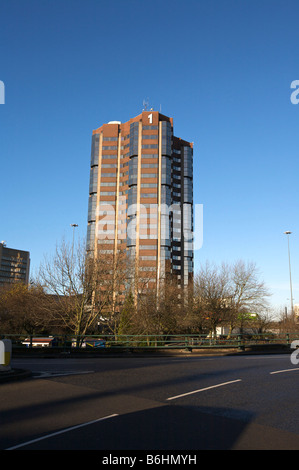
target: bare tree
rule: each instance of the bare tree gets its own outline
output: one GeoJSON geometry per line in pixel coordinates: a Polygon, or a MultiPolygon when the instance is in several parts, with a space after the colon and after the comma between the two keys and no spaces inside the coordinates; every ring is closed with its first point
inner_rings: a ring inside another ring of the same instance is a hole
{"type": "Polygon", "coordinates": [[[275,326],[275,313],[269,308],[267,309],[257,315],[253,322],[253,329],[255,330],[256,334],[264,334],[268,332],[269,332],[269,330],[275,326]]]}
{"type": "Polygon", "coordinates": [[[260,278],[260,273],[255,263],[251,262],[246,263],[240,259],[230,267],[230,275],[231,291],[228,299],[230,306],[229,322],[230,324],[230,333],[237,324],[240,326],[241,332],[248,317],[248,313],[261,313],[269,307],[267,298],[271,295],[264,282],[260,278]]]}
{"type": "Polygon", "coordinates": [[[211,333],[215,334],[217,326],[226,320],[229,310],[229,305],[227,301],[230,294],[229,286],[230,287],[229,269],[223,264],[219,267],[206,263],[206,265],[202,267],[195,277],[194,282],[194,297],[195,309],[197,320],[201,327],[205,326],[209,329],[211,333]]]}
{"type": "Polygon", "coordinates": [[[248,319],[248,313],[262,314],[268,306],[267,298],[270,294],[265,284],[260,278],[259,271],[254,263],[246,263],[242,261],[238,261],[231,265],[223,264],[220,266],[211,265],[208,263],[200,269],[194,280],[194,299],[195,317],[200,328],[207,328],[215,334],[217,326],[221,324],[229,325],[230,329],[229,335],[237,325],[242,329],[248,319]]]}
{"type": "Polygon", "coordinates": [[[50,326],[49,321],[49,317],[44,314],[44,294],[43,289],[39,286],[27,285],[20,282],[17,282],[5,285],[0,287],[0,327],[2,333],[19,334],[25,333],[28,334],[33,334],[37,331],[44,331],[50,326]]]}
{"type": "Polygon", "coordinates": [[[135,319],[136,311],[136,307],[133,295],[131,289],[127,295],[120,309],[120,313],[118,325],[118,335],[131,335],[136,333],[136,317],[135,319]]]}
{"type": "Polygon", "coordinates": [[[137,334],[160,335],[169,334],[177,332],[180,325],[180,319],[183,309],[183,303],[182,292],[177,283],[169,279],[160,279],[159,286],[152,282],[144,282],[146,278],[142,277],[139,281],[139,285],[138,300],[135,304],[135,310],[131,320],[130,328],[137,334]],[[142,283],[143,285],[141,290],[142,283]]]}
{"type": "Polygon", "coordinates": [[[61,325],[68,331],[77,336],[82,336],[100,322],[113,323],[117,308],[117,303],[120,291],[121,279],[123,284],[126,276],[124,265],[120,266],[121,256],[106,255],[95,257],[86,253],[85,244],[79,241],[75,248],[63,240],[56,248],[56,251],[52,259],[46,259],[40,266],[38,282],[45,288],[48,294],[48,310],[57,324],[61,325]]]}

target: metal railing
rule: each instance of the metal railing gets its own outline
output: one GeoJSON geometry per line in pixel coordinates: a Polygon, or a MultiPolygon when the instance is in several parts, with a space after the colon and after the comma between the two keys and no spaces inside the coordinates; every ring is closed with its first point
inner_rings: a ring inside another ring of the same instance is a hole
{"type": "Polygon", "coordinates": [[[24,335],[0,334],[0,339],[11,339],[13,350],[40,348],[49,348],[58,350],[95,350],[104,349],[117,350],[140,349],[169,349],[184,349],[186,350],[214,348],[236,348],[240,351],[250,347],[265,346],[290,346],[292,342],[299,339],[299,333],[295,333],[273,334],[269,333],[267,334],[236,334],[228,336],[216,335],[142,335],[86,335],[82,336],[66,335],[51,335],[47,336],[35,335],[24,335]]]}

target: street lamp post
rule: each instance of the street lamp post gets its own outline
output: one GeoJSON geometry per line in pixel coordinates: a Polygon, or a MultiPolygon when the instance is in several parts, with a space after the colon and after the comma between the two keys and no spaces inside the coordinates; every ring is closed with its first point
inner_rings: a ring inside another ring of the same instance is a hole
{"type": "Polygon", "coordinates": [[[288,250],[289,266],[289,270],[290,284],[291,302],[291,316],[293,320],[294,318],[293,302],[292,285],[291,266],[290,250],[289,237],[289,236],[292,232],[291,231],[287,231],[283,233],[287,235],[288,235],[288,250]]]}
{"type": "Polygon", "coordinates": [[[73,227],[73,233],[72,248],[72,262],[73,260],[73,256],[74,240],[75,228],[78,227],[78,224],[70,224],[71,227],[73,227]]]}

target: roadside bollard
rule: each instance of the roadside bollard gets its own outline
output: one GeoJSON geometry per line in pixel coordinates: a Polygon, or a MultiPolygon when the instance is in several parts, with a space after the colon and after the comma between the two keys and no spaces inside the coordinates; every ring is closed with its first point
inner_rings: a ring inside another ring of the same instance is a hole
{"type": "Polygon", "coordinates": [[[0,373],[3,371],[7,371],[11,370],[11,366],[10,364],[11,360],[12,346],[11,340],[5,339],[0,341],[0,373]]]}

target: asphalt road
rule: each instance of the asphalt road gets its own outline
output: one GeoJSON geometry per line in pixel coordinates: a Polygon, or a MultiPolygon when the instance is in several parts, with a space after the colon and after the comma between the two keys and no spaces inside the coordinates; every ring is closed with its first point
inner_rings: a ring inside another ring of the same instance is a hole
{"type": "Polygon", "coordinates": [[[142,357],[63,359],[19,359],[12,362],[13,367],[33,370],[33,375],[30,379],[0,384],[0,450],[52,450],[161,451],[240,450],[295,450],[299,449],[299,402],[298,397],[299,367],[292,364],[288,354],[276,355],[261,355],[197,357],[192,355],[181,357],[142,357]]]}

